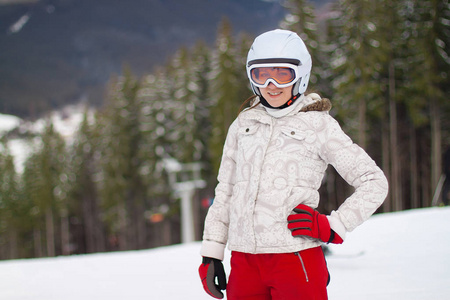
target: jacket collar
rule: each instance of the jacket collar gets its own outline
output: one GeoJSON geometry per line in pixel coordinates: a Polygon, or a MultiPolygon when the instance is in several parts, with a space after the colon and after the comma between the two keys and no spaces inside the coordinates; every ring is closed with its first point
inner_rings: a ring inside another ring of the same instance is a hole
{"type": "MultiPolygon", "coordinates": [[[[255,120],[263,123],[270,124],[272,123],[272,118],[278,118],[284,116],[291,116],[296,115],[301,112],[314,111],[329,111],[331,108],[331,102],[326,98],[321,98],[317,93],[311,93],[307,95],[303,95],[297,100],[298,104],[286,114],[277,117],[277,116],[272,114],[263,106],[259,102],[255,107],[244,110],[239,116],[246,120],[255,120]]],[[[283,109],[277,111],[283,111],[283,109]]]]}

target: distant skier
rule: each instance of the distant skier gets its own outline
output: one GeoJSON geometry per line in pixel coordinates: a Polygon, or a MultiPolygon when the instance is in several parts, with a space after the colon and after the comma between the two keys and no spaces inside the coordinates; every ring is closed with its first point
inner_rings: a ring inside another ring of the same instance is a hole
{"type": "Polygon", "coordinates": [[[328,99],[323,99],[316,93],[305,94],[312,66],[311,57],[303,41],[296,33],[285,30],[273,30],[258,36],[249,50],[247,61],[247,74],[255,95],[243,103],[250,103],[250,108],[244,109],[230,127],[224,147],[214,201],[206,217],[201,253],[203,260],[199,272],[205,291],[214,298],[223,298],[222,290],[227,290],[227,299],[267,300],[296,299],[327,299],[327,288],[329,276],[324,255],[320,246],[324,243],[342,243],[347,231],[351,231],[370,217],[383,202],[388,192],[388,183],[382,171],[360,146],[355,144],[343,131],[335,119],[328,114],[331,105],[328,99]],[[356,191],[337,209],[327,216],[315,210],[319,203],[319,189],[328,164],[332,165],[356,191]],[[226,243],[232,252],[231,269],[228,286],[222,262],[226,243]]]}

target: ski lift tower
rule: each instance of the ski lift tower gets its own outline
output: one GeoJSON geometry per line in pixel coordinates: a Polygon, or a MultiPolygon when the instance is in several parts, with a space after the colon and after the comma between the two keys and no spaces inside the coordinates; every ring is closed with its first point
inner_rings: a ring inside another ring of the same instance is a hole
{"type": "Polygon", "coordinates": [[[196,162],[182,164],[173,158],[164,158],[163,163],[164,167],[168,174],[169,184],[171,185],[173,194],[181,200],[181,221],[182,243],[192,242],[195,240],[193,211],[192,206],[192,200],[195,190],[199,188],[203,188],[206,186],[206,182],[201,179],[201,175],[202,163],[196,162]]]}

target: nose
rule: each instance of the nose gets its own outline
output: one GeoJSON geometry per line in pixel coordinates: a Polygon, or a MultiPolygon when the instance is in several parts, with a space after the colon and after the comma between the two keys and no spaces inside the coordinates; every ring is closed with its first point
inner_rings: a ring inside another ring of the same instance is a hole
{"type": "Polygon", "coordinates": [[[277,88],[275,84],[273,82],[269,82],[269,83],[267,87],[272,89],[277,88]]]}

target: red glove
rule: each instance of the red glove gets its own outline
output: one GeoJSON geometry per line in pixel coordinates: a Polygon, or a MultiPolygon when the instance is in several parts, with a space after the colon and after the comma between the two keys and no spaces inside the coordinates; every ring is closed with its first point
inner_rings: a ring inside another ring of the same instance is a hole
{"type": "Polygon", "coordinates": [[[211,296],[218,299],[222,299],[224,296],[221,290],[226,290],[226,276],[223,265],[221,261],[215,258],[203,257],[203,261],[199,268],[199,273],[203,286],[204,290],[211,296]],[[216,277],[218,283],[216,285],[216,277]]]}
{"type": "Polygon", "coordinates": [[[326,216],[307,206],[302,203],[292,210],[297,214],[288,215],[288,229],[290,229],[294,237],[301,236],[308,236],[313,238],[318,239],[326,243],[332,243],[341,244],[343,241],[341,237],[330,228],[329,222],[326,216]]]}

